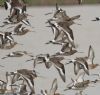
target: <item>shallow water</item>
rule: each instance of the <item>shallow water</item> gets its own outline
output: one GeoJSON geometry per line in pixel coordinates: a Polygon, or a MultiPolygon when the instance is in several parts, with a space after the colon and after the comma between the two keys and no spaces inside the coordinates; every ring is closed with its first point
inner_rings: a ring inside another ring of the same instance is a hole
{"type": "MultiPolygon", "coordinates": [[[[21,50],[25,50],[29,52],[32,52],[34,56],[35,55],[42,53],[48,53],[53,54],[60,50],[61,47],[57,45],[51,45],[53,44],[46,45],[44,44],[53,38],[53,35],[51,29],[46,27],[46,23],[45,25],[46,20],[52,17],[52,14],[47,16],[43,15],[46,13],[51,12],[55,10],[55,7],[29,7],[27,11],[29,14],[35,16],[33,17],[29,17],[29,20],[33,27],[35,28],[31,29],[36,32],[30,32],[23,36],[14,36],[16,42],[20,43],[24,45],[17,45],[12,49],[8,50],[4,50],[0,49],[0,58],[1,58],[8,54],[9,52],[14,51],[21,50]]],[[[87,6],[61,6],[62,9],[66,10],[67,14],[70,16],[81,15],[80,19],[75,21],[76,23],[83,24],[81,25],[76,25],[76,24],[70,27],[73,29],[75,40],[75,41],[78,45],[78,48],[76,48],[80,51],[82,51],[85,53],[78,53],[72,56],[68,57],[66,57],[66,61],[64,61],[64,64],[67,60],[67,58],[75,58],[75,57],[87,55],[87,53],[89,45],[92,45],[95,51],[95,58],[94,62],[97,63],[99,63],[100,59],[100,52],[99,54],[100,48],[100,31],[99,33],[100,26],[100,22],[92,22],[91,20],[95,18],[96,17],[100,16],[100,13],[96,10],[100,10],[100,5],[91,6],[85,5],[87,6]]],[[[56,78],[58,79],[58,88],[57,92],[61,92],[63,95],[63,93],[66,95],[75,95],[76,91],[67,91],[65,92],[63,91],[68,83],[70,83],[70,79],[73,78],[75,78],[73,71],[73,65],[67,65],[65,66],[66,70],[66,83],[63,83],[57,71],[53,66],[48,71],[45,67],[44,64],[41,64],[36,66],[36,71],[40,73],[40,75],[44,77],[45,78],[36,78],[35,81],[35,89],[37,93],[39,93],[41,89],[50,89],[53,79],[56,78]]],[[[32,69],[33,67],[33,66],[32,62],[24,62],[31,57],[25,56],[22,57],[18,58],[8,58],[4,60],[0,59],[0,64],[5,66],[4,68],[0,68],[0,78],[1,80],[5,80],[5,72],[8,71],[14,71],[18,69],[24,68],[28,69],[32,69]]],[[[99,95],[96,93],[100,93],[100,84],[99,84],[94,87],[90,87],[85,90],[84,93],[88,95],[99,95]]],[[[0,22],[1,24],[5,17],[6,18],[9,12],[5,11],[4,9],[0,9],[0,22]]],[[[92,73],[98,73],[100,72],[100,68],[99,67],[94,70],[90,71],[92,73]]],[[[8,29],[6,29],[8,26],[4,28],[0,28],[0,31],[12,31],[13,29],[6,30],[8,29]]],[[[86,78],[93,79],[89,77],[87,75],[86,78]]]]}

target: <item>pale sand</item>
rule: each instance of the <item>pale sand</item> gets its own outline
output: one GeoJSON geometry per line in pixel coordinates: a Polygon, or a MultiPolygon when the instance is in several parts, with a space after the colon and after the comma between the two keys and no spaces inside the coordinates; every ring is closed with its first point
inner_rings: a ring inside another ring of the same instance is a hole
{"type": "MultiPolygon", "coordinates": [[[[47,45],[44,44],[53,38],[53,35],[51,29],[46,27],[45,28],[46,24],[45,25],[46,20],[52,17],[52,14],[47,16],[43,15],[46,13],[51,12],[55,10],[55,7],[32,7],[27,9],[29,14],[35,16],[32,18],[33,17],[29,17],[30,22],[34,28],[33,31],[37,31],[35,32],[30,32],[23,36],[14,36],[16,42],[21,43],[25,45],[17,45],[12,49],[8,50],[4,50],[0,49],[0,58],[4,57],[7,54],[12,51],[21,50],[25,50],[33,53],[33,55],[36,55],[42,53],[48,53],[53,54],[60,50],[61,47],[57,45],[51,45],[53,44],[47,45]]],[[[66,10],[67,14],[70,16],[81,15],[80,20],[76,20],[76,22],[83,25],[79,26],[81,25],[74,25],[70,27],[73,29],[75,40],[75,42],[79,45],[77,49],[84,52],[85,53],[81,54],[78,53],[73,56],[70,57],[66,57],[66,61],[67,59],[68,58],[75,58],[75,57],[87,55],[87,53],[89,45],[92,45],[95,51],[95,63],[99,63],[100,59],[100,36],[99,30],[100,28],[100,22],[92,22],[91,20],[98,16],[100,16],[100,12],[97,11],[100,10],[100,5],[90,6],[86,5],[88,6],[61,6],[62,9],[66,10]]],[[[39,78],[35,79],[35,86],[36,92],[38,92],[42,89],[50,89],[51,83],[54,78],[57,78],[58,80],[58,92],[61,92],[66,94],[67,95],[75,95],[74,91],[67,91],[65,92],[63,91],[68,83],[70,82],[70,78],[73,77],[74,77],[73,66],[74,65],[71,65],[65,66],[66,70],[66,83],[63,83],[56,69],[52,66],[52,68],[48,70],[45,68],[44,64],[42,64],[36,66],[36,71],[37,71],[46,78],[39,78]]],[[[4,60],[0,59],[0,64],[5,66],[5,68],[0,68],[0,79],[4,79],[5,81],[5,72],[8,71],[14,71],[17,69],[25,68],[28,69],[32,69],[33,67],[32,62],[29,62],[25,63],[26,60],[31,58],[27,56],[24,56],[20,58],[8,58],[4,60]]],[[[100,84],[99,84],[95,87],[91,87],[84,91],[87,95],[99,95],[100,91],[100,84]]],[[[7,16],[9,12],[5,11],[4,9],[0,9],[0,23],[2,22],[5,17],[7,17],[7,16]]],[[[100,72],[99,67],[98,68],[90,72],[93,73],[98,73],[100,72]]],[[[6,28],[1,28],[0,31],[2,30],[6,30],[6,28]]],[[[12,30],[14,29],[11,29],[8,31],[12,30]]],[[[65,60],[64,64],[66,62],[65,60]]]]}

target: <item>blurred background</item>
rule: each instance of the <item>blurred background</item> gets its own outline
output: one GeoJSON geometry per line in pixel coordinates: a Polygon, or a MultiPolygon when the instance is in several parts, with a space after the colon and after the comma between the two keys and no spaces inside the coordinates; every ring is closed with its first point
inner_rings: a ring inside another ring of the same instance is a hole
{"type": "MultiPolygon", "coordinates": [[[[34,5],[35,7],[35,5],[38,6],[44,6],[45,5],[46,6],[51,5],[55,5],[56,1],[59,5],[77,5],[80,0],[23,0],[30,6],[34,5]]],[[[82,0],[82,4],[99,4],[100,2],[100,0],[82,0]]],[[[3,2],[6,0],[0,0],[0,5],[3,6],[3,2]]]]}

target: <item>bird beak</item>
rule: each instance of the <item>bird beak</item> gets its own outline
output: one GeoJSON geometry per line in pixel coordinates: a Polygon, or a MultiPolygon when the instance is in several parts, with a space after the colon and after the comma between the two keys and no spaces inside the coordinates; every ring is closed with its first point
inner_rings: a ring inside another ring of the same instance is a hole
{"type": "Polygon", "coordinates": [[[48,12],[50,13],[46,13],[45,15],[53,14],[53,12],[48,12]]]}
{"type": "Polygon", "coordinates": [[[72,88],[70,87],[66,87],[68,88],[64,89],[64,91],[70,90],[72,88]]]}
{"type": "Polygon", "coordinates": [[[10,86],[18,86],[19,88],[19,86],[15,84],[11,84],[10,86]]]}
{"type": "Polygon", "coordinates": [[[38,76],[36,77],[45,79],[47,77],[42,76],[38,76]]]}
{"type": "Polygon", "coordinates": [[[16,44],[23,45],[23,44],[15,42],[16,44]]]}
{"type": "Polygon", "coordinates": [[[41,76],[39,72],[35,71],[38,78],[47,78],[43,76],[41,76]]]}
{"type": "Polygon", "coordinates": [[[71,64],[69,62],[64,65],[66,65],[71,64]]]}
{"type": "Polygon", "coordinates": [[[33,17],[35,16],[33,16],[28,14],[28,16],[33,17]]]}
{"type": "Polygon", "coordinates": [[[50,19],[49,19],[45,22],[46,24],[50,22],[50,19]]]}
{"type": "Polygon", "coordinates": [[[51,26],[45,26],[48,27],[53,27],[51,26]]]}
{"type": "Polygon", "coordinates": [[[33,58],[29,60],[26,60],[26,62],[34,60],[33,58]]]}

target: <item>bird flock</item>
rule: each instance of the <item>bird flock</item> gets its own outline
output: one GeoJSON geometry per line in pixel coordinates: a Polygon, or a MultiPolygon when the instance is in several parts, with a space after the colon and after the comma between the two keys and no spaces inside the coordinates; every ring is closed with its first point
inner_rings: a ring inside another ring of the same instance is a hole
{"type": "MultiPolygon", "coordinates": [[[[74,20],[80,19],[80,15],[72,16],[74,17],[69,17],[66,13],[66,11],[60,8],[59,7],[57,3],[56,4],[56,9],[54,13],[47,13],[44,15],[48,16],[49,14],[53,14],[52,18],[48,19],[46,23],[48,25],[45,27],[51,28],[51,30],[53,34],[53,39],[49,41],[45,42],[45,45],[52,44],[56,47],[56,45],[60,45],[61,47],[60,51],[55,53],[52,55],[48,53],[46,54],[39,54],[35,56],[33,54],[26,51],[13,51],[6,55],[1,58],[3,60],[10,57],[21,57],[25,55],[29,56],[31,58],[27,60],[24,62],[28,62],[32,61],[33,66],[32,70],[25,68],[10,72],[6,72],[5,77],[6,75],[6,81],[0,80],[0,94],[5,95],[64,95],[58,91],[58,84],[59,84],[55,74],[55,79],[51,79],[53,80],[51,84],[50,90],[40,88],[41,90],[40,92],[36,93],[34,84],[34,80],[38,77],[42,77],[44,76],[39,76],[38,72],[36,70],[36,66],[42,64],[44,64],[47,70],[48,69],[49,70],[52,66],[56,69],[62,81],[63,82],[67,84],[66,88],[62,91],[75,90],[79,92],[74,95],[83,95],[83,92],[86,88],[91,86],[96,84],[100,82],[100,75],[98,74],[90,74],[91,69],[95,69],[100,65],[94,63],[95,53],[93,48],[90,44],[89,47],[88,52],[86,56],[80,57],[81,56],[74,58],[76,59],[68,59],[66,58],[77,53],[85,53],[77,50],[78,47],[74,39],[74,36],[73,31],[70,26],[74,24],[80,25],[82,24],[77,24],[74,20]],[[66,75],[66,67],[71,64],[73,64],[73,70],[76,77],[76,79],[72,77],[69,84],[66,83],[66,78],[68,78],[66,75]],[[93,80],[83,78],[86,76],[97,76],[97,78],[93,80]],[[64,63],[62,62],[63,60],[67,60],[68,61],[64,63]]],[[[10,12],[7,18],[5,18],[0,27],[1,28],[5,28],[6,26],[10,26],[6,29],[13,29],[13,31],[8,31],[10,32],[4,31],[0,31],[0,49],[9,50],[13,48],[18,44],[22,45],[23,46],[24,45],[15,41],[14,36],[20,36],[24,35],[29,32],[33,32],[33,28],[30,23],[28,17],[29,16],[34,17],[31,15],[27,14],[27,10],[26,6],[27,4],[22,0],[6,0],[4,3],[4,8],[10,12]],[[26,28],[30,26],[30,29],[26,28]]],[[[1,65],[0,64],[1,68],[5,68],[5,67],[1,65]]]]}

